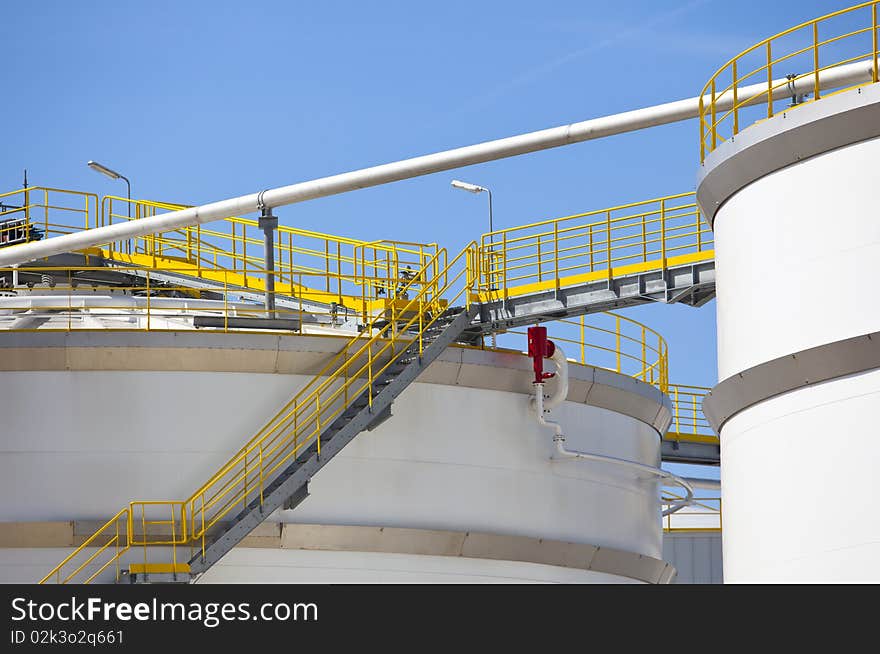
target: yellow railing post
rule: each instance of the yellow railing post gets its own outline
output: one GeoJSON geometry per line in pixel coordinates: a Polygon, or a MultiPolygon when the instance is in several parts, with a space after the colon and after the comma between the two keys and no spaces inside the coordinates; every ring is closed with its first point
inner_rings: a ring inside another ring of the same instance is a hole
{"type": "Polygon", "coordinates": [[[593,225],[588,226],[589,242],[589,267],[590,272],[594,272],[594,265],[593,242],[593,225]]]}
{"type": "Polygon", "coordinates": [[[554,223],[554,262],[555,284],[555,288],[558,293],[560,286],[559,259],[559,250],[558,227],[558,221],[554,223]]]}
{"type": "Polygon", "coordinates": [[[176,528],[176,521],[174,508],[174,504],[171,502],[169,506],[171,515],[172,553],[172,563],[176,566],[177,561],[176,552],[177,547],[176,528]]]}
{"type": "Polygon", "coordinates": [[[643,381],[647,381],[647,354],[646,333],[646,329],[644,325],[642,325],[641,330],[641,340],[642,362],[642,371],[641,376],[643,381]]]}
{"type": "Polygon", "coordinates": [[[677,385],[673,390],[674,398],[674,416],[676,427],[676,432],[681,434],[680,421],[680,415],[679,392],[677,385]]]}
{"type": "Polygon", "coordinates": [[[204,559],[206,551],[206,539],[205,506],[205,496],[204,492],[200,494],[200,504],[201,526],[200,530],[201,542],[202,555],[204,559]]]}
{"type": "Polygon", "coordinates": [[[542,263],[541,259],[542,255],[541,248],[541,237],[540,234],[537,238],[537,258],[538,278],[538,282],[541,282],[543,280],[542,275],[542,263]]]}
{"type": "Polygon", "coordinates": [[[585,316],[581,314],[580,319],[580,359],[582,364],[586,364],[585,349],[585,316]]]}
{"type": "Polygon", "coordinates": [[[29,228],[31,224],[30,219],[30,192],[29,187],[26,187],[23,192],[24,200],[24,206],[25,222],[27,227],[29,228]]]}
{"type": "Polygon", "coordinates": [[[621,336],[620,317],[615,315],[615,332],[616,342],[615,346],[616,358],[616,370],[618,373],[622,372],[621,367],[621,336]]]}
{"type": "Polygon", "coordinates": [[[734,135],[738,134],[739,129],[738,112],[739,109],[738,104],[738,86],[737,63],[737,59],[732,60],[732,82],[733,104],[733,119],[734,123],[733,132],[734,135]]]}
{"type": "Polygon", "coordinates": [[[150,272],[148,269],[145,274],[146,280],[146,331],[150,331],[151,323],[151,304],[150,281],[150,272]]]}
{"type": "Polygon", "coordinates": [[[873,55],[872,82],[876,83],[876,82],[880,81],[880,70],[878,70],[878,43],[878,29],[877,4],[875,3],[872,7],[872,43],[873,55]]]}
{"type": "Polygon", "coordinates": [[[611,214],[610,210],[606,212],[606,256],[607,274],[609,283],[612,277],[611,230],[611,214]]]}
{"type": "Polygon", "coordinates": [[[768,40],[766,44],[767,68],[767,83],[768,87],[767,108],[767,118],[772,118],[774,114],[773,109],[773,98],[772,57],[771,42],[768,40]]]}
{"type": "Polygon", "coordinates": [[[248,480],[247,475],[248,471],[247,466],[247,452],[245,452],[242,457],[243,475],[243,483],[242,504],[242,508],[245,509],[247,505],[248,480]]]}
{"type": "Polygon", "coordinates": [[[259,450],[259,473],[260,495],[260,504],[262,505],[264,502],[264,480],[263,457],[263,445],[264,444],[260,443],[259,450]]]}
{"type": "Polygon", "coordinates": [[[342,302],[342,282],[341,259],[341,244],[337,242],[336,264],[337,272],[337,292],[339,301],[342,302]]]}
{"type": "Polygon", "coordinates": [[[68,278],[67,282],[67,286],[68,308],[67,317],[68,315],[68,331],[72,331],[72,299],[73,295],[72,278],[72,271],[68,270],[67,273],[68,278]]]}
{"type": "Polygon", "coordinates": [[[820,74],[819,59],[818,22],[814,21],[812,25],[814,68],[814,100],[820,99],[820,82],[819,78],[820,74]]]}
{"type": "Polygon", "coordinates": [[[697,238],[697,251],[702,253],[702,235],[703,233],[701,220],[701,216],[698,208],[695,208],[695,230],[697,238]]]}
{"type": "Polygon", "coordinates": [[[503,298],[506,302],[508,298],[508,291],[509,293],[508,284],[507,245],[507,233],[504,231],[502,242],[503,251],[502,256],[502,280],[504,288],[503,293],[503,298]]]}
{"type": "Polygon", "coordinates": [[[141,510],[142,532],[142,538],[144,557],[144,561],[145,567],[148,562],[147,555],[147,540],[146,536],[147,530],[146,526],[145,505],[141,504],[141,510]]]}
{"type": "Polygon", "coordinates": [[[119,522],[117,519],[114,523],[115,529],[115,575],[116,581],[119,581],[121,574],[119,562],[120,554],[120,541],[119,522]]]}
{"type": "Polygon", "coordinates": [[[317,444],[317,454],[320,458],[321,444],[321,418],[320,397],[319,393],[316,397],[316,428],[317,438],[316,436],[317,444]]]}
{"type": "Polygon", "coordinates": [[[665,199],[660,199],[660,231],[661,253],[661,268],[664,272],[667,267],[667,255],[666,232],[666,222],[665,199]]]}
{"type": "Polygon", "coordinates": [[[44,189],[43,193],[44,201],[44,206],[43,204],[44,211],[45,233],[47,236],[49,233],[49,195],[48,190],[44,189]]]}
{"type": "Polygon", "coordinates": [[[713,151],[717,145],[716,124],[716,85],[714,77],[711,82],[711,94],[710,111],[711,115],[710,119],[711,135],[711,147],[713,151]]]}
{"type": "Polygon", "coordinates": [[[699,117],[700,143],[700,158],[701,164],[705,159],[705,109],[702,91],[698,103],[699,107],[698,111],[699,117]]]}

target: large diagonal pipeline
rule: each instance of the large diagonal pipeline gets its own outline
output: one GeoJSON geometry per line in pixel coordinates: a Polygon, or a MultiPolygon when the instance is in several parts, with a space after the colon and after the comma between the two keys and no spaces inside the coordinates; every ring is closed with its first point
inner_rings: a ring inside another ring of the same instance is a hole
{"type": "MultiPolygon", "coordinates": [[[[181,210],[0,249],[0,266],[8,266],[139,236],[163,232],[234,216],[240,216],[266,208],[283,206],[448,170],[699,117],[701,97],[695,97],[617,114],[408,159],[277,188],[181,210]]],[[[865,60],[821,72],[819,84],[820,89],[839,88],[871,81],[873,62],[865,60]]],[[[775,99],[810,93],[814,90],[814,79],[805,76],[792,84],[783,79],[773,82],[775,99]]],[[[766,82],[737,88],[739,98],[755,97],[749,104],[766,103],[766,82]]],[[[733,107],[733,92],[729,91],[715,100],[716,113],[733,107]]],[[[707,106],[712,98],[705,96],[701,99],[707,106]]]]}

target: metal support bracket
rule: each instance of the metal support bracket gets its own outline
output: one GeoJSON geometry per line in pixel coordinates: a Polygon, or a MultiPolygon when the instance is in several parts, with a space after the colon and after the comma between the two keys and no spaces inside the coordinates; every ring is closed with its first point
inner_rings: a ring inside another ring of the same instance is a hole
{"type": "Polygon", "coordinates": [[[266,292],[265,297],[265,307],[269,319],[276,318],[275,305],[275,273],[274,250],[274,232],[278,226],[278,218],[271,213],[271,208],[266,206],[263,201],[264,190],[258,194],[257,204],[261,212],[258,222],[258,226],[264,233],[264,249],[265,283],[266,292]]]}

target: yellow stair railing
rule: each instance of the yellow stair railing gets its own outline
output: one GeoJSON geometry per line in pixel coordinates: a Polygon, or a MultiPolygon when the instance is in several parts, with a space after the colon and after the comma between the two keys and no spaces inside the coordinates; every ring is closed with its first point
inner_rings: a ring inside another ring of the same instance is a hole
{"type": "Polygon", "coordinates": [[[234,511],[245,508],[256,501],[262,506],[266,488],[307,448],[314,446],[320,456],[323,431],[356,399],[366,396],[369,406],[373,400],[373,383],[407,351],[423,353],[426,331],[434,325],[450,304],[462,299],[466,302],[470,289],[474,286],[479,263],[476,243],[472,243],[451,261],[447,262],[445,250],[440,250],[397,291],[399,296],[414,295],[374,319],[364,334],[351,338],[308,384],[297,392],[236,454],[186,500],[171,502],[133,501],[46,575],[40,583],[91,582],[112,566],[118,581],[123,558],[131,548],[139,546],[144,549],[144,563],[140,570],[158,569],[188,574],[188,564],[180,560],[179,546],[189,545],[191,555],[200,549],[204,553],[210,531],[234,511]],[[148,511],[172,518],[159,520],[145,517],[148,511]],[[134,520],[135,507],[140,507],[142,520],[134,520]],[[171,560],[151,564],[157,556],[171,560]],[[165,528],[156,534],[155,524],[165,528]],[[119,531],[119,524],[126,526],[124,532],[119,531]],[[140,521],[141,532],[135,531],[140,521]]]}

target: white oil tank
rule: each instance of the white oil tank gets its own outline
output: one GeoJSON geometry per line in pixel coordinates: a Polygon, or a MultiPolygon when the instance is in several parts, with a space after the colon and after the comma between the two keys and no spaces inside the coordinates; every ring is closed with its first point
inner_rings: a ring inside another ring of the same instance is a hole
{"type": "MultiPolygon", "coordinates": [[[[528,406],[532,392],[530,359],[520,353],[455,346],[447,350],[393,405],[392,418],[359,436],[310,481],[310,496],[293,511],[278,511],[199,580],[209,582],[669,582],[675,569],[662,560],[659,479],[618,466],[574,460],[554,460],[553,432],[538,425],[528,406]]],[[[184,499],[233,453],[339,349],[347,336],[166,331],[100,331],[98,316],[87,330],[0,331],[0,404],[5,426],[0,459],[0,491],[7,499],[0,513],[0,581],[35,582],[131,499],[184,499]]],[[[617,372],[571,363],[568,398],[552,414],[566,428],[567,447],[660,467],[660,436],[670,424],[670,400],[655,386],[617,372]]]]}
{"type": "Polygon", "coordinates": [[[880,582],[880,522],[875,518],[880,486],[877,464],[880,459],[880,304],[875,286],[880,258],[880,219],[877,200],[880,176],[880,84],[834,93],[820,100],[791,106],[741,130],[706,156],[699,178],[698,200],[715,233],[717,276],[718,383],[703,406],[714,427],[720,430],[723,491],[724,582],[880,582]]]}

